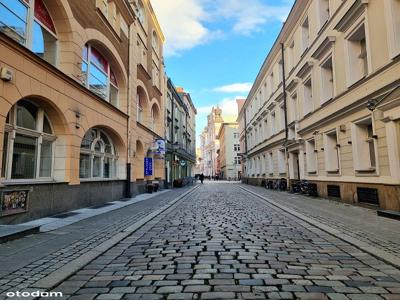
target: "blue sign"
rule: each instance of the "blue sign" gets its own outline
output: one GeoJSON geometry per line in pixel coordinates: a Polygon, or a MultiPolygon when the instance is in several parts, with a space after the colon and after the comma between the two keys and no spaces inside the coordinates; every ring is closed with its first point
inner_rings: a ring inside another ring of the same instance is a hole
{"type": "Polygon", "coordinates": [[[152,176],[153,174],[153,159],[151,158],[145,157],[144,160],[144,176],[152,176]]]}

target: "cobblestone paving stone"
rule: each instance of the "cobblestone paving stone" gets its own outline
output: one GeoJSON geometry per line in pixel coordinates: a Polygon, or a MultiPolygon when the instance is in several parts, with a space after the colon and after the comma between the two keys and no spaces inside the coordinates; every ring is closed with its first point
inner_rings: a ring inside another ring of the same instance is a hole
{"type": "Polygon", "coordinates": [[[386,251],[396,256],[400,257],[400,244],[399,223],[397,220],[393,220],[377,216],[374,210],[361,207],[357,207],[337,201],[319,198],[312,198],[300,195],[268,190],[264,188],[246,185],[242,185],[243,187],[259,194],[287,207],[299,212],[320,222],[330,226],[364,242],[386,251]]]}
{"type": "Polygon", "coordinates": [[[142,231],[126,238],[80,270],[53,290],[63,292],[68,299],[311,299],[350,300],[400,299],[400,270],[379,260],[364,252],[274,207],[243,191],[236,184],[206,184],[166,213],[154,219],[153,224],[142,231]]]}
{"type": "MultiPolygon", "coordinates": [[[[131,214],[122,218],[115,219],[113,223],[108,223],[94,231],[90,236],[75,241],[67,246],[62,248],[57,251],[43,257],[7,275],[0,278],[0,298],[6,291],[27,290],[34,283],[89,251],[104,242],[117,233],[122,231],[131,225],[161,206],[165,205],[173,200],[187,189],[186,188],[181,191],[170,192],[145,201],[139,204],[139,209],[131,214]]],[[[89,274],[85,274],[82,278],[87,278],[89,274]]],[[[114,211],[115,215],[120,213],[118,211],[114,211]]],[[[101,219],[101,215],[95,217],[101,219]]]]}

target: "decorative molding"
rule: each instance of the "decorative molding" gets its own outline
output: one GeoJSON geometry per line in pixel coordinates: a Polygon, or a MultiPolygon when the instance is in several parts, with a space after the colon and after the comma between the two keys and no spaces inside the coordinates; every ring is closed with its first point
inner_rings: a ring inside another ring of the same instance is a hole
{"type": "Polygon", "coordinates": [[[357,0],[342,18],[335,27],[334,29],[338,30],[340,32],[345,32],[353,23],[358,18],[363,14],[366,8],[369,3],[369,0],[357,0]]]}
{"type": "Polygon", "coordinates": [[[311,61],[307,61],[303,66],[298,72],[296,75],[298,77],[302,79],[304,79],[311,71],[314,63],[311,61]]]}
{"type": "Polygon", "coordinates": [[[336,40],[336,37],[334,36],[328,36],[315,51],[312,55],[313,58],[319,60],[331,49],[336,40]]]}

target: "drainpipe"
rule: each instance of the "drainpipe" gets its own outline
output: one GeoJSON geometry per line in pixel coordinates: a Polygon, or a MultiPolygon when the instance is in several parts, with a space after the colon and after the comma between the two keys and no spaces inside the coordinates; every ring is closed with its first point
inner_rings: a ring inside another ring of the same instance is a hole
{"type": "Polygon", "coordinates": [[[286,167],[287,173],[286,171],[287,185],[287,189],[289,190],[291,189],[290,176],[290,171],[288,145],[288,132],[289,134],[288,127],[288,123],[287,102],[286,87],[285,68],[284,47],[284,43],[281,43],[282,63],[282,73],[283,99],[284,105],[285,125],[285,149],[286,167]]]}
{"type": "Polygon", "coordinates": [[[128,32],[129,37],[128,60],[128,75],[127,94],[128,98],[127,105],[128,120],[127,121],[127,153],[126,176],[125,198],[130,198],[132,197],[131,188],[131,164],[130,155],[131,151],[130,128],[130,124],[131,118],[130,120],[131,112],[131,104],[130,97],[132,80],[131,79],[131,75],[132,69],[130,65],[131,59],[132,44],[132,40],[133,40],[131,36],[132,30],[131,31],[133,22],[129,25],[128,32]]]}

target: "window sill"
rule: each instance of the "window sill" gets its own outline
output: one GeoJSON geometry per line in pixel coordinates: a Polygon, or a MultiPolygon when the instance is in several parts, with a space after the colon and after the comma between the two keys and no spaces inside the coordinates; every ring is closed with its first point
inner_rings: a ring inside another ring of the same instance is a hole
{"type": "Polygon", "coordinates": [[[92,178],[84,179],[86,178],[81,178],[80,181],[81,183],[92,182],[103,182],[120,181],[125,179],[113,178],[92,178]]]}
{"type": "Polygon", "coordinates": [[[59,182],[51,179],[47,179],[45,180],[8,180],[0,182],[0,187],[14,186],[23,185],[32,185],[49,184],[62,183],[66,183],[64,182],[59,182]]]}

